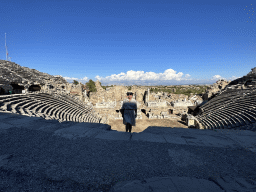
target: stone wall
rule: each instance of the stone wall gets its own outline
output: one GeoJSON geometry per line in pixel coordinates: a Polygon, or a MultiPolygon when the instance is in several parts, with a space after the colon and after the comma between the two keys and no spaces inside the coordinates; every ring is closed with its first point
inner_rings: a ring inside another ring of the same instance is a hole
{"type": "Polygon", "coordinates": [[[59,76],[53,76],[46,73],[43,73],[37,70],[28,68],[29,67],[22,67],[19,65],[13,62],[8,61],[0,60],[0,81],[5,83],[1,83],[1,87],[5,89],[6,91],[11,90],[13,91],[11,84],[15,84],[19,86],[23,86],[26,93],[28,91],[30,87],[31,86],[38,85],[42,91],[47,90],[49,90],[48,89],[47,85],[51,85],[54,87],[52,91],[56,91],[58,86],[56,85],[62,85],[67,83],[67,82],[63,77],[59,76]]]}
{"type": "Polygon", "coordinates": [[[167,116],[171,115],[169,113],[169,109],[171,108],[167,107],[151,107],[153,108],[147,107],[149,108],[145,108],[147,117],[151,119],[157,118],[157,119],[163,116],[163,115],[167,116]]]}
{"type": "Polygon", "coordinates": [[[194,106],[194,102],[193,104],[189,99],[188,102],[185,98],[185,100],[180,100],[174,101],[172,102],[172,106],[176,108],[177,107],[182,107],[187,108],[189,106],[194,106]]]}
{"type": "Polygon", "coordinates": [[[98,79],[95,83],[95,84],[97,91],[97,92],[101,92],[105,91],[101,86],[99,81],[98,79]]]}
{"type": "Polygon", "coordinates": [[[222,90],[224,90],[226,87],[230,82],[231,81],[222,80],[218,80],[217,82],[210,86],[204,95],[203,97],[205,101],[206,100],[207,100],[218,93],[222,90]]]}
{"type": "MultiPolygon", "coordinates": [[[[129,90],[126,87],[122,86],[115,86],[108,88],[108,91],[104,90],[100,85],[101,84],[97,83],[97,92],[90,92],[90,97],[89,95],[90,101],[93,105],[96,105],[96,103],[108,102],[112,102],[114,101],[118,103],[120,102],[118,101],[122,101],[127,98],[127,95],[126,95],[129,90]]],[[[133,98],[135,98],[135,94],[134,93],[133,98]]]]}
{"type": "Polygon", "coordinates": [[[149,101],[151,102],[147,102],[146,105],[148,107],[167,107],[167,102],[165,101],[160,102],[156,101],[149,101]]]}

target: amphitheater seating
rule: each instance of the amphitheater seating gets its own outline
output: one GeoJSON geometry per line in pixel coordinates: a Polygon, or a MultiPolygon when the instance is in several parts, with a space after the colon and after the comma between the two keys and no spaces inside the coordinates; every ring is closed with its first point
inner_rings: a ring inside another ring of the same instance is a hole
{"type": "Polygon", "coordinates": [[[242,127],[246,129],[253,127],[252,124],[256,122],[256,89],[246,89],[242,90],[241,89],[237,90],[227,90],[218,95],[208,102],[203,105],[199,107],[202,112],[201,114],[196,116],[199,122],[207,129],[228,129],[242,127]]]}
{"type": "Polygon", "coordinates": [[[92,106],[86,105],[81,102],[74,101],[72,97],[65,95],[57,95],[38,92],[34,93],[22,94],[6,95],[0,96],[0,111],[9,111],[13,113],[17,113],[22,115],[35,116],[50,119],[56,119],[61,122],[65,121],[86,122],[92,122],[99,123],[101,119],[92,113],[92,106]]]}
{"type": "MultiPolygon", "coordinates": [[[[102,120],[93,112],[92,105],[86,105],[81,101],[75,97],[71,95],[57,94],[50,90],[38,91],[34,91],[32,94],[30,88],[27,94],[1,95],[0,98],[0,111],[7,111],[24,115],[35,116],[39,116],[45,118],[57,119],[60,121],[92,122],[98,122],[102,120]],[[48,93],[43,93],[45,91],[48,93]]],[[[56,82],[58,84],[66,84],[67,82],[64,78],[60,77],[56,77],[36,70],[21,66],[12,62],[0,60],[0,68],[1,72],[0,83],[3,84],[7,84],[13,82],[17,83],[28,84],[28,82],[36,82],[40,84],[40,85],[44,84],[49,83],[49,80],[56,82]]],[[[58,88],[56,91],[58,94],[58,88]]]]}
{"type": "MultiPolygon", "coordinates": [[[[54,104],[57,105],[55,106],[62,105],[61,110],[60,107],[56,107],[55,109],[46,109],[46,111],[50,111],[49,113],[51,113],[48,115],[52,116],[52,112],[56,112],[59,108],[59,112],[61,111],[65,112],[65,110],[66,112],[65,107],[69,107],[70,109],[67,114],[68,115],[68,119],[70,120],[74,121],[78,121],[76,120],[71,117],[70,118],[70,119],[69,118],[69,114],[75,113],[74,114],[74,116],[78,116],[76,115],[80,112],[82,113],[81,109],[80,111],[79,108],[82,108],[78,106],[78,109],[79,110],[73,109],[75,108],[70,107],[70,103],[68,106],[66,103],[67,102],[59,101],[59,103],[57,99],[58,104],[54,104]],[[76,112],[73,111],[76,110],[76,112]]],[[[46,95],[44,95],[40,98],[39,99],[39,100],[48,102],[52,100],[52,98],[46,95]],[[46,99],[42,98],[44,97],[48,99],[46,99]]],[[[56,102],[56,98],[54,101],[56,102]]],[[[45,112],[47,113],[49,112],[45,112]]]]}
{"type": "MultiPolygon", "coordinates": [[[[65,102],[57,100],[58,99],[53,99],[53,101],[51,97],[48,97],[44,95],[41,96],[41,94],[37,99],[34,95],[34,99],[47,104],[49,104],[44,106],[42,106],[42,108],[37,111],[40,113],[45,110],[45,112],[53,106],[55,107],[53,108],[51,109],[56,109],[60,111],[62,110],[63,112],[65,111],[63,106],[66,106],[65,102]],[[50,104],[51,102],[51,105],[49,105],[50,104]]],[[[56,118],[61,118],[57,116],[56,116],[56,118]]],[[[53,115],[51,114],[50,114],[51,116],[53,115]]],[[[36,111],[35,109],[34,111],[36,111]]]]}
{"type": "Polygon", "coordinates": [[[241,101],[241,97],[242,98],[246,95],[237,93],[233,93],[231,94],[226,94],[219,96],[218,96],[214,98],[209,102],[208,101],[205,105],[201,106],[201,110],[202,108],[204,112],[205,112],[209,111],[213,109],[213,110],[220,107],[226,107],[224,106],[229,105],[230,102],[235,102],[237,100],[241,101]]]}

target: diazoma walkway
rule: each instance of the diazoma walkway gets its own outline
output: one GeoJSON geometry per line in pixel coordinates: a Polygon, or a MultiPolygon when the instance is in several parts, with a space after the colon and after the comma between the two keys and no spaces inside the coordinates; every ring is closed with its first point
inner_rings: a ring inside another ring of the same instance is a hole
{"type": "MultiPolygon", "coordinates": [[[[31,117],[5,112],[0,112],[0,191],[78,191],[147,192],[151,191],[155,192],[170,191],[174,192],[193,191],[256,191],[256,185],[256,132],[247,130],[226,130],[222,129],[204,130],[166,127],[149,127],[141,133],[131,133],[113,131],[109,125],[89,122],[74,122],[70,121],[62,122],[55,120],[46,120],[41,117],[31,117]]],[[[75,118],[77,116],[64,118],[75,118]]]]}

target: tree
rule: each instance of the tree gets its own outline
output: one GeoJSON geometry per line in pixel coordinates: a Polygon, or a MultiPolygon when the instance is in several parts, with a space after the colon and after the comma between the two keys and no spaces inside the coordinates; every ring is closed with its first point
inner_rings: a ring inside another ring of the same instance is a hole
{"type": "Polygon", "coordinates": [[[96,92],[97,91],[96,86],[94,81],[90,79],[89,82],[86,83],[86,86],[89,88],[90,92],[96,92]]]}
{"type": "Polygon", "coordinates": [[[78,81],[74,80],[73,79],[73,84],[77,85],[78,83],[79,85],[78,81]]]}

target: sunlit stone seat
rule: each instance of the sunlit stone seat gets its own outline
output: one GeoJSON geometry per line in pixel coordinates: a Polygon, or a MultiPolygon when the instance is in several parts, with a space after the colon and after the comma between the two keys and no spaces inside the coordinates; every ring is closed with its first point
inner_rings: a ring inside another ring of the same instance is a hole
{"type": "Polygon", "coordinates": [[[228,90],[215,97],[209,101],[205,104],[199,107],[202,112],[201,114],[196,116],[198,120],[206,129],[219,128],[235,128],[239,127],[242,129],[248,129],[252,123],[256,122],[256,89],[251,89],[249,90],[228,90]]]}
{"type": "Polygon", "coordinates": [[[60,95],[56,95],[44,93],[36,93],[23,94],[18,94],[5,96],[0,96],[0,106],[1,111],[11,111],[14,113],[18,113],[23,115],[34,116],[42,117],[48,119],[56,119],[61,122],[65,121],[86,122],[93,122],[98,123],[101,119],[92,113],[92,106],[85,105],[81,102],[74,101],[72,97],[60,95]]]}

